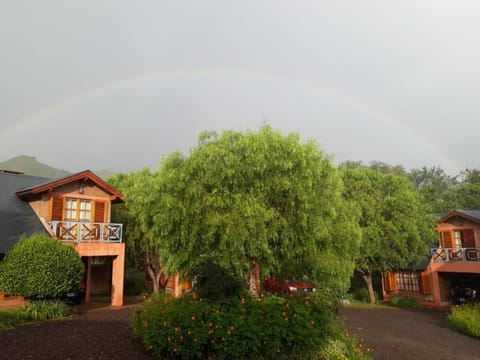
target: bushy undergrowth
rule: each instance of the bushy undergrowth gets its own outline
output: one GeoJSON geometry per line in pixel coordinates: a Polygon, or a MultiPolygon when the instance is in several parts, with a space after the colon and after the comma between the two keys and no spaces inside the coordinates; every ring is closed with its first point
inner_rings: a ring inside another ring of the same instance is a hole
{"type": "Polygon", "coordinates": [[[142,340],[149,351],[159,359],[339,359],[343,358],[356,359],[364,359],[363,355],[355,350],[353,342],[344,336],[337,322],[335,314],[322,300],[320,296],[287,298],[273,296],[257,299],[245,297],[229,304],[214,304],[198,298],[193,294],[179,299],[175,299],[165,295],[148,299],[144,306],[136,310],[133,324],[135,334],[142,340]]]}
{"type": "Polygon", "coordinates": [[[397,307],[409,309],[417,309],[421,308],[421,306],[416,300],[412,299],[403,298],[397,297],[393,297],[391,300],[390,304],[397,307]]]}
{"type": "Polygon", "coordinates": [[[40,301],[27,302],[19,308],[0,310],[0,330],[3,330],[15,327],[29,322],[63,318],[71,313],[70,307],[61,301],[40,301]]]}
{"type": "Polygon", "coordinates": [[[470,304],[466,305],[457,306],[453,307],[448,317],[449,323],[452,328],[458,331],[476,338],[480,338],[480,304],[470,304]]]}

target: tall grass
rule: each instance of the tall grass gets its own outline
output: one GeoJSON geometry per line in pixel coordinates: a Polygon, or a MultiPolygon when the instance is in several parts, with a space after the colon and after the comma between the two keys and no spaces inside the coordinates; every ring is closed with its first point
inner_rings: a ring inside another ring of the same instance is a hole
{"type": "Polygon", "coordinates": [[[29,322],[36,321],[40,321],[63,318],[71,313],[71,308],[61,301],[47,301],[43,300],[41,301],[36,301],[28,302],[16,309],[8,309],[0,310],[0,330],[4,330],[16,327],[29,322]]]}
{"type": "Polygon", "coordinates": [[[450,326],[455,330],[473,337],[480,338],[480,304],[470,304],[466,305],[462,305],[453,307],[450,314],[448,318],[450,326]]]}

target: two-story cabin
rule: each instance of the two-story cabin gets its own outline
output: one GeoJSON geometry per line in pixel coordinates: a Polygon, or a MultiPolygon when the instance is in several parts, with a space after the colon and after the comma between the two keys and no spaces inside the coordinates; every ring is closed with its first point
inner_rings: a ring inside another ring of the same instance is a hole
{"type": "Polygon", "coordinates": [[[0,171],[0,258],[13,246],[20,236],[43,232],[63,242],[73,244],[85,264],[86,270],[86,303],[90,300],[91,295],[110,294],[112,305],[120,307],[123,303],[123,292],[125,245],[122,241],[122,224],[111,223],[110,214],[111,204],[124,201],[121,193],[90,171],[86,170],[63,178],[52,180],[9,171],[0,171]]]}
{"type": "Polygon", "coordinates": [[[456,288],[470,288],[480,292],[480,210],[456,210],[442,216],[434,229],[438,234],[438,244],[432,247],[429,259],[423,266],[418,266],[414,269],[399,271],[393,271],[383,275],[383,285],[384,295],[387,299],[396,296],[413,298],[426,305],[437,307],[449,306],[452,302],[452,296],[456,288]]]}

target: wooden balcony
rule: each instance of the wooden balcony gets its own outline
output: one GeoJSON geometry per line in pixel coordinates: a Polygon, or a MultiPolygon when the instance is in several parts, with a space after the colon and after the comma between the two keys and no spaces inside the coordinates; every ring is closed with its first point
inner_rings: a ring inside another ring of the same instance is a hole
{"type": "Polygon", "coordinates": [[[109,223],[83,222],[61,221],[49,221],[47,223],[50,228],[51,232],[55,237],[63,242],[74,243],[94,243],[98,242],[103,243],[122,243],[122,238],[123,224],[109,223]]]}
{"type": "Polygon", "coordinates": [[[431,250],[431,258],[433,262],[441,262],[445,263],[460,262],[480,262],[480,248],[435,248],[431,250]]]}

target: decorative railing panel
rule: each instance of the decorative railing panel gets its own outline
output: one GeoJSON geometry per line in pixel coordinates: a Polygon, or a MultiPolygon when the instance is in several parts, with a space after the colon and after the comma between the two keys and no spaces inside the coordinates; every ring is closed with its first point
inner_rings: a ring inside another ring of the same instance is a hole
{"type": "Polygon", "coordinates": [[[55,236],[58,239],[64,242],[74,242],[78,243],[85,242],[89,243],[94,242],[121,243],[122,239],[123,224],[109,223],[82,222],[62,221],[51,221],[46,223],[50,226],[51,231],[55,236]]]}
{"type": "Polygon", "coordinates": [[[435,248],[431,250],[431,257],[433,262],[480,262],[480,248],[435,248]]]}

